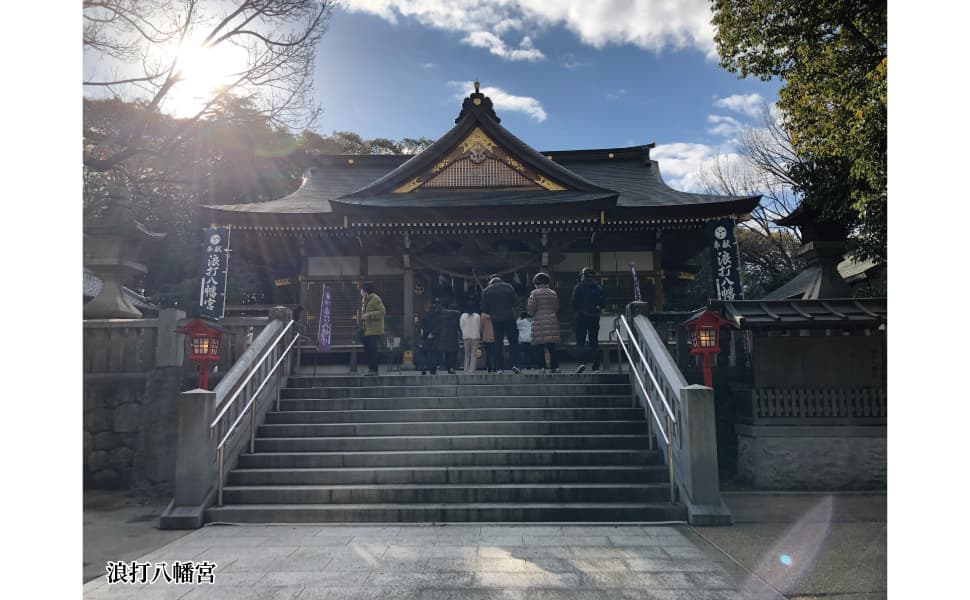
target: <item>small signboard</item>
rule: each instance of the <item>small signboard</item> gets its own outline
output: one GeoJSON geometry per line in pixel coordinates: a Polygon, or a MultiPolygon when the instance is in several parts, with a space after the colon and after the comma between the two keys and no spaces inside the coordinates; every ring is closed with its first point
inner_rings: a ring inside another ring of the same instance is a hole
{"type": "Polygon", "coordinates": [[[332,325],[331,320],[331,287],[324,284],[321,296],[321,301],[318,336],[317,341],[317,351],[324,352],[330,350],[332,325]]]}
{"type": "Polygon", "coordinates": [[[224,316],[229,256],[229,246],[230,230],[229,226],[207,228],[203,229],[203,247],[204,251],[199,301],[199,317],[217,320],[224,316]]]}
{"type": "Polygon", "coordinates": [[[707,221],[709,243],[711,244],[712,269],[717,299],[722,300],[743,300],[739,254],[735,234],[735,222],[732,217],[707,221]]]}

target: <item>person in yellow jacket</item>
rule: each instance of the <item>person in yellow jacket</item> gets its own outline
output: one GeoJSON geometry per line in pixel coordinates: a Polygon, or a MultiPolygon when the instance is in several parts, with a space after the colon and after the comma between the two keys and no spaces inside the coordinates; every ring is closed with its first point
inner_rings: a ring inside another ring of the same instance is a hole
{"type": "Polygon", "coordinates": [[[385,327],[384,323],[386,312],[385,306],[381,299],[375,292],[375,287],[373,283],[368,281],[363,283],[361,290],[362,305],[361,312],[361,319],[363,327],[363,341],[365,356],[369,370],[368,375],[374,376],[378,375],[378,351],[379,343],[385,332],[385,327]]]}

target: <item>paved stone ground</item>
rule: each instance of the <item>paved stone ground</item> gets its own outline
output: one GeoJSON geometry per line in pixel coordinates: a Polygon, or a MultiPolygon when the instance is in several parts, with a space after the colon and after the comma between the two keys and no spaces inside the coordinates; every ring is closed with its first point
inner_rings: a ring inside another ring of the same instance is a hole
{"type": "Polygon", "coordinates": [[[736,520],[732,527],[696,527],[697,533],[791,600],[884,600],[887,596],[887,498],[885,494],[852,494],[834,495],[812,494],[723,494],[724,498],[736,520]]]}
{"type": "Polygon", "coordinates": [[[687,526],[517,525],[378,526],[250,525],[244,526],[211,526],[195,531],[141,558],[140,562],[205,561],[216,563],[214,584],[178,585],[158,582],[153,585],[108,584],[103,576],[84,585],[84,598],[91,600],[125,598],[197,599],[202,598],[298,600],[327,599],[365,600],[398,598],[420,600],[539,599],[602,600],[610,599],[703,600],[778,599],[782,598],[708,543],[687,526]]]}
{"type": "Polygon", "coordinates": [[[113,491],[85,490],[83,505],[83,566],[84,582],[105,573],[105,566],[108,561],[132,560],[186,535],[188,531],[164,531],[157,528],[158,519],[170,499],[147,499],[131,498],[123,492],[113,491]]]}

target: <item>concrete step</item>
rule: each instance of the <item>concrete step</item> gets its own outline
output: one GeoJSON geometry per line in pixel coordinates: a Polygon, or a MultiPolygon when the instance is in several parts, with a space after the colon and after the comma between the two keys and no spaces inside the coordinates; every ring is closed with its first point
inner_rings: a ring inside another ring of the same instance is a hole
{"type": "Polygon", "coordinates": [[[256,438],[255,443],[255,452],[338,452],[455,450],[549,450],[634,449],[647,448],[648,442],[645,435],[591,434],[565,435],[540,435],[534,434],[512,435],[460,435],[344,437],[312,437],[256,438]]]}
{"type": "Polygon", "coordinates": [[[262,438],[305,437],[398,436],[457,436],[480,435],[523,435],[634,434],[647,435],[647,424],[645,420],[578,421],[566,420],[562,421],[492,421],[428,422],[354,423],[281,424],[273,424],[258,426],[256,436],[262,438]]]}
{"type": "Polygon", "coordinates": [[[631,395],[632,391],[629,383],[621,384],[575,383],[557,384],[546,383],[538,384],[476,384],[462,385],[429,383],[424,385],[389,385],[369,387],[295,387],[289,385],[282,390],[281,397],[287,399],[360,398],[456,397],[473,396],[521,396],[525,395],[544,396],[568,396],[631,395]]]}
{"type": "Polygon", "coordinates": [[[386,386],[440,385],[511,384],[527,384],[531,385],[552,383],[557,384],[578,383],[591,384],[631,384],[630,375],[626,373],[607,373],[593,374],[588,372],[583,374],[565,373],[555,374],[526,371],[516,375],[508,371],[501,375],[479,371],[467,374],[463,372],[448,374],[444,371],[440,371],[435,375],[420,375],[420,371],[408,373],[398,373],[369,377],[354,375],[308,376],[302,375],[288,377],[288,385],[292,387],[357,387],[370,388],[386,386]]]}
{"type": "Polygon", "coordinates": [[[354,410],[427,409],[495,408],[627,408],[633,405],[631,395],[612,395],[582,396],[535,396],[531,395],[515,396],[478,396],[462,395],[457,397],[451,396],[394,398],[339,398],[317,399],[282,399],[280,406],[283,411],[354,410]]]}
{"type": "Polygon", "coordinates": [[[662,466],[616,465],[594,465],[590,466],[546,466],[512,467],[507,466],[463,467],[442,466],[430,467],[327,468],[288,468],[236,469],[228,474],[228,485],[237,486],[337,485],[370,484],[486,484],[619,483],[663,483],[667,481],[667,468],[662,466]]]}
{"type": "Polygon", "coordinates": [[[392,410],[382,409],[305,411],[286,410],[279,412],[269,412],[266,417],[266,424],[303,424],[423,422],[514,421],[599,421],[644,420],[643,409],[631,408],[470,408],[426,409],[406,408],[392,410]]]}
{"type": "Polygon", "coordinates": [[[486,503],[464,504],[425,504],[421,505],[395,504],[347,505],[305,504],[228,505],[207,509],[205,521],[233,523],[385,523],[506,522],[510,523],[529,522],[665,522],[686,520],[686,510],[682,505],[665,502],[643,503],[610,502],[606,503],[486,503]]]}
{"type": "Polygon", "coordinates": [[[473,503],[634,502],[658,502],[669,498],[669,487],[666,483],[640,484],[618,483],[585,484],[459,484],[325,485],[257,486],[225,486],[224,491],[224,504],[428,504],[473,503]]]}
{"type": "Polygon", "coordinates": [[[310,452],[264,452],[240,455],[238,465],[240,469],[355,468],[372,470],[384,467],[445,467],[453,469],[468,467],[499,467],[506,468],[543,466],[547,467],[566,468],[574,466],[639,466],[650,467],[663,465],[663,459],[659,450],[634,449],[593,449],[586,448],[567,450],[552,449],[538,450],[520,449],[508,450],[458,450],[452,449],[416,451],[310,452]]]}

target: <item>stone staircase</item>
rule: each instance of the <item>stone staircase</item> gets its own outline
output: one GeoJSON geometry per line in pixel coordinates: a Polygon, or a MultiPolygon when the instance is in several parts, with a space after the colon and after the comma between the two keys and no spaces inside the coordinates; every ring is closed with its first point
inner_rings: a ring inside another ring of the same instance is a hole
{"type": "Polygon", "coordinates": [[[279,412],[269,412],[256,434],[255,453],[244,453],[228,476],[223,505],[206,511],[206,521],[250,523],[349,522],[552,522],[681,521],[687,518],[683,505],[670,503],[667,473],[659,450],[649,450],[644,410],[632,407],[628,374],[553,374],[483,374],[291,377],[283,393],[279,412]]]}

